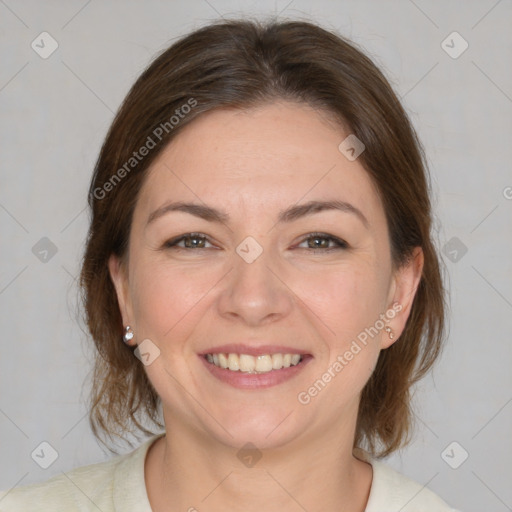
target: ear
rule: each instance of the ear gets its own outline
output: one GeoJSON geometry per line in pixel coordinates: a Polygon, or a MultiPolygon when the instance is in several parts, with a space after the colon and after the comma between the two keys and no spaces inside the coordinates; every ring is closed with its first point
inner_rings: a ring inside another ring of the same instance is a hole
{"type": "Polygon", "coordinates": [[[115,288],[124,327],[125,326],[129,325],[135,328],[132,322],[134,317],[133,316],[132,306],[129,293],[127,270],[118,256],[112,254],[109,258],[108,265],[110,276],[115,288]]]}
{"type": "Polygon", "coordinates": [[[408,261],[396,270],[390,290],[388,311],[392,310],[396,313],[387,325],[392,328],[393,340],[386,333],[382,336],[381,347],[383,349],[387,348],[399,339],[404,329],[411,310],[415,295],[422,276],[424,261],[424,255],[421,247],[416,247],[408,261]]]}

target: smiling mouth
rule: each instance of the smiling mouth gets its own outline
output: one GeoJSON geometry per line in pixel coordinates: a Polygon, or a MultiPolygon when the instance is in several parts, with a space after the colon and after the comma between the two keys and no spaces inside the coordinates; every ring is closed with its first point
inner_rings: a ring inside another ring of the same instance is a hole
{"type": "Polygon", "coordinates": [[[206,353],[203,357],[210,363],[218,367],[229,371],[236,372],[258,374],[267,373],[299,365],[308,355],[285,353],[264,354],[253,356],[248,354],[226,353],[206,353]]]}

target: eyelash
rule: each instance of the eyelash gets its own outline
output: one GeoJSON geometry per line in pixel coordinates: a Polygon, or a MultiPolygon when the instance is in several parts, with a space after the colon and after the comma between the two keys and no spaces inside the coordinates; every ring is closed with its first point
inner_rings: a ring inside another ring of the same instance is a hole
{"type": "MultiPolygon", "coordinates": [[[[300,242],[302,245],[302,243],[315,238],[327,240],[334,242],[337,246],[326,248],[305,248],[306,250],[315,251],[330,252],[340,250],[345,250],[349,248],[348,244],[343,240],[326,233],[316,232],[311,233],[300,242]]],[[[186,233],[164,243],[164,248],[168,249],[189,250],[198,249],[193,247],[179,247],[177,244],[188,238],[195,239],[200,239],[205,241],[209,241],[207,236],[206,236],[201,233],[186,233]]],[[[205,248],[197,248],[200,249],[205,250],[205,248]]]]}

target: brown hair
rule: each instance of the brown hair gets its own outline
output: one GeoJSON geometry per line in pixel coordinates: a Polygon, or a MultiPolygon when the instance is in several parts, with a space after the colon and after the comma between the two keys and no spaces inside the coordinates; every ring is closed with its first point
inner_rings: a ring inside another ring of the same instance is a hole
{"type": "Polygon", "coordinates": [[[154,433],[143,425],[145,419],[161,427],[158,396],[132,349],[121,341],[123,326],[115,290],[106,264],[112,252],[125,260],[133,212],[146,171],[162,149],[181,130],[203,112],[224,108],[244,109],[281,99],[304,102],[335,117],[364,143],[366,150],[358,157],[376,185],[382,199],[389,228],[392,257],[395,269],[408,260],[416,246],[424,251],[424,269],[409,318],[400,340],[381,352],[374,372],[362,392],[354,447],[365,447],[375,456],[384,456],[405,445],[410,439],[412,416],[410,389],[431,367],[441,350],[444,332],[444,293],[438,257],[431,236],[431,210],[424,152],[408,117],[385,77],[364,53],[342,37],[312,23],[301,21],[276,21],[229,20],[214,23],[183,37],[157,57],[135,82],[116,115],[101,149],[89,191],[89,200],[92,216],[81,274],[81,283],[87,323],[97,349],[90,400],[90,423],[97,438],[102,434],[124,438],[130,428],[149,434],[154,433]],[[140,158],[133,155],[151,140],[156,147],[140,158]]]}

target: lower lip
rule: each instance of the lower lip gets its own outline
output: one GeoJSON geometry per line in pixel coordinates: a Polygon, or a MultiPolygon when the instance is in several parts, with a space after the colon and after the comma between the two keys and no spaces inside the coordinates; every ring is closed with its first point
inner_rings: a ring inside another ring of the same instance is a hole
{"type": "Polygon", "coordinates": [[[308,355],[303,357],[302,361],[296,365],[264,373],[249,373],[238,371],[233,371],[219,367],[213,364],[208,362],[204,356],[199,356],[203,363],[213,376],[222,381],[236,388],[243,389],[261,389],[271,387],[282,383],[292,378],[302,371],[313,357],[308,355]]]}

